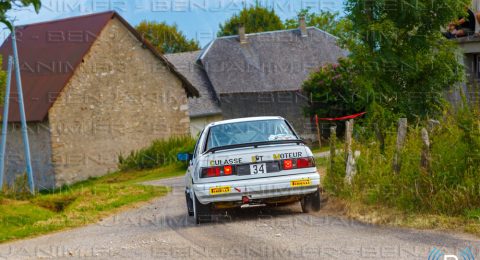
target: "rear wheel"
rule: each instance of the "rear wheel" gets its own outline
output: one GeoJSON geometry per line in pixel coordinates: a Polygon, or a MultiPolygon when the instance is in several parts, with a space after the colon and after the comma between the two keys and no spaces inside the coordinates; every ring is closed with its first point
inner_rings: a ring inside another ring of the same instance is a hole
{"type": "Polygon", "coordinates": [[[186,202],[188,214],[190,216],[194,216],[193,202],[188,192],[186,190],[185,192],[186,202]]]}
{"type": "Polygon", "coordinates": [[[211,218],[210,205],[204,205],[198,201],[197,197],[194,194],[194,217],[197,225],[198,224],[208,222],[212,221],[211,220],[211,218]]]}
{"type": "Polygon", "coordinates": [[[311,194],[308,195],[303,198],[302,197],[301,203],[302,211],[305,213],[313,212],[317,212],[320,210],[321,204],[320,192],[318,188],[317,191],[315,193],[311,194]]]}

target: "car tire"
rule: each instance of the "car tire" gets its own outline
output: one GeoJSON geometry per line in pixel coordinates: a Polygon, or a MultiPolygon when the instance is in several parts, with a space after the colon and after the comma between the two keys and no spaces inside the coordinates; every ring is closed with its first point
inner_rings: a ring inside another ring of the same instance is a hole
{"type": "Polygon", "coordinates": [[[316,212],[320,211],[321,205],[321,201],[320,192],[318,188],[317,191],[315,193],[311,194],[308,195],[302,198],[300,202],[301,202],[302,212],[305,213],[316,212]]]}
{"type": "Polygon", "coordinates": [[[186,190],[185,192],[186,202],[188,215],[190,216],[194,216],[193,202],[188,192],[186,190]]]}
{"type": "Polygon", "coordinates": [[[201,203],[199,201],[195,195],[194,196],[194,216],[196,224],[199,224],[209,222],[211,221],[210,205],[204,205],[201,203]]]}

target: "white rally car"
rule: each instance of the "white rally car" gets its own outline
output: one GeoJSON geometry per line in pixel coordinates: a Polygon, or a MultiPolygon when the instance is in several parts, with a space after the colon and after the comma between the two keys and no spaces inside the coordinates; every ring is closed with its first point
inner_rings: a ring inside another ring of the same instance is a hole
{"type": "Polygon", "coordinates": [[[222,121],[210,124],[202,131],[198,140],[193,154],[179,154],[177,159],[190,162],[186,175],[186,199],[189,216],[194,216],[197,224],[204,220],[210,220],[212,210],[237,207],[251,207],[289,203],[300,200],[303,212],[318,211],[320,207],[320,176],[316,168],[312,152],[299,137],[289,123],[281,117],[255,117],[222,121]]]}

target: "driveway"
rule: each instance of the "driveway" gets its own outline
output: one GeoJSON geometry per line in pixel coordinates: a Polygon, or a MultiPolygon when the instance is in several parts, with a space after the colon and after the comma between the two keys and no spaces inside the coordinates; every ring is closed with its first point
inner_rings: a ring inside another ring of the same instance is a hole
{"type": "Polygon", "coordinates": [[[183,181],[182,177],[149,182],[152,185],[167,185],[173,187],[172,193],[164,197],[150,202],[146,205],[105,219],[98,223],[84,227],[25,240],[0,245],[0,259],[31,259],[35,258],[54,259],[74,259],[81,258],[104,259],[182,259],[186,258],[207,259],[243,259],[247,258],[264,259],[296,259],[300,258],[313,259],[427,259],[432,248],[437,248],[445,254],[457,254],[461,260],[460,252],[469,246],[475,256],[479,257],[480,241],[472,236],[467,235],[372,226],[333,216],[329,216],[324,213],[302,214],[299,203],[288,207],[253,209],[230,212],[229,216],[220,215],[214,223],[197,225],[186,214],[183,181]]]}

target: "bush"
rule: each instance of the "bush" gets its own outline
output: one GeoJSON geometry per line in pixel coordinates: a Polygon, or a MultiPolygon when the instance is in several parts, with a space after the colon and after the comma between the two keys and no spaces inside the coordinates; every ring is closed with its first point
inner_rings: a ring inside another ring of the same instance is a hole
{"type": "Polygon", "coordinates": [[[177,162],[177,154],[181,152],[193,152],[195,144],[195,140],[190,137],[174,137],[167,140],[158,140],[153,142],[153,144],[146,148],[137,151],[133,151],[128,157],[119,156],[119,169],[124,171],[127,170],[134,170],[151,169],[171,164],[177,162]]]}
{"type": "Polygon", "coordinates": [[[327,64],[314,71],[304,83],[302,87],[305,95],[311,98],[311,105],[305,108],[306,114],[310,117],[317,115],[322,118],[339,117],[365,111],[367,103],[364,97],[368,95],[358,82],[357,74],[350,60],[345,58],[340,58],[337,64],[327,64]]]}
{"type": "Polygon", "coordinates": [[[357,159],[357,173],[351,186],[344,183],[345,169],[344,154],[339,154],[335,160],[335,165],[334,169],[329,169],[325,181],[325,188],[335,195],[369,204],[379,204],[410,212],[430,213],[452,215],[467,215],[477,211],[480,207],[480,120],[476,114],[467,109],[462,109],[454,114],[447,115],[440,125],[430,132],[431,152],[431,163],[429,169],[423,169],[420,164],[422,146],[421,135],[421,126],[410,127],[403,150],[401,154],[402,166],[398,174],[394,173],[392,165],[395,150],[396,135],[395,131],[389,131],[385,138],[385,148],[382,152],[379,142],[372,138],[361,143],[353,143],[353,149],[362,152],[357,159]]]}
{"type": "Polygon", "coordinates": [[[0,195],[5,197],[5,198],[21,200],[30,198],[32,195],[29,187],[27,173],[22,173],[24,174],[20,174],[16,175],[15,179],[12,186],[8,186],[7,184],[1,189],[0,190],[0,195]]]}

